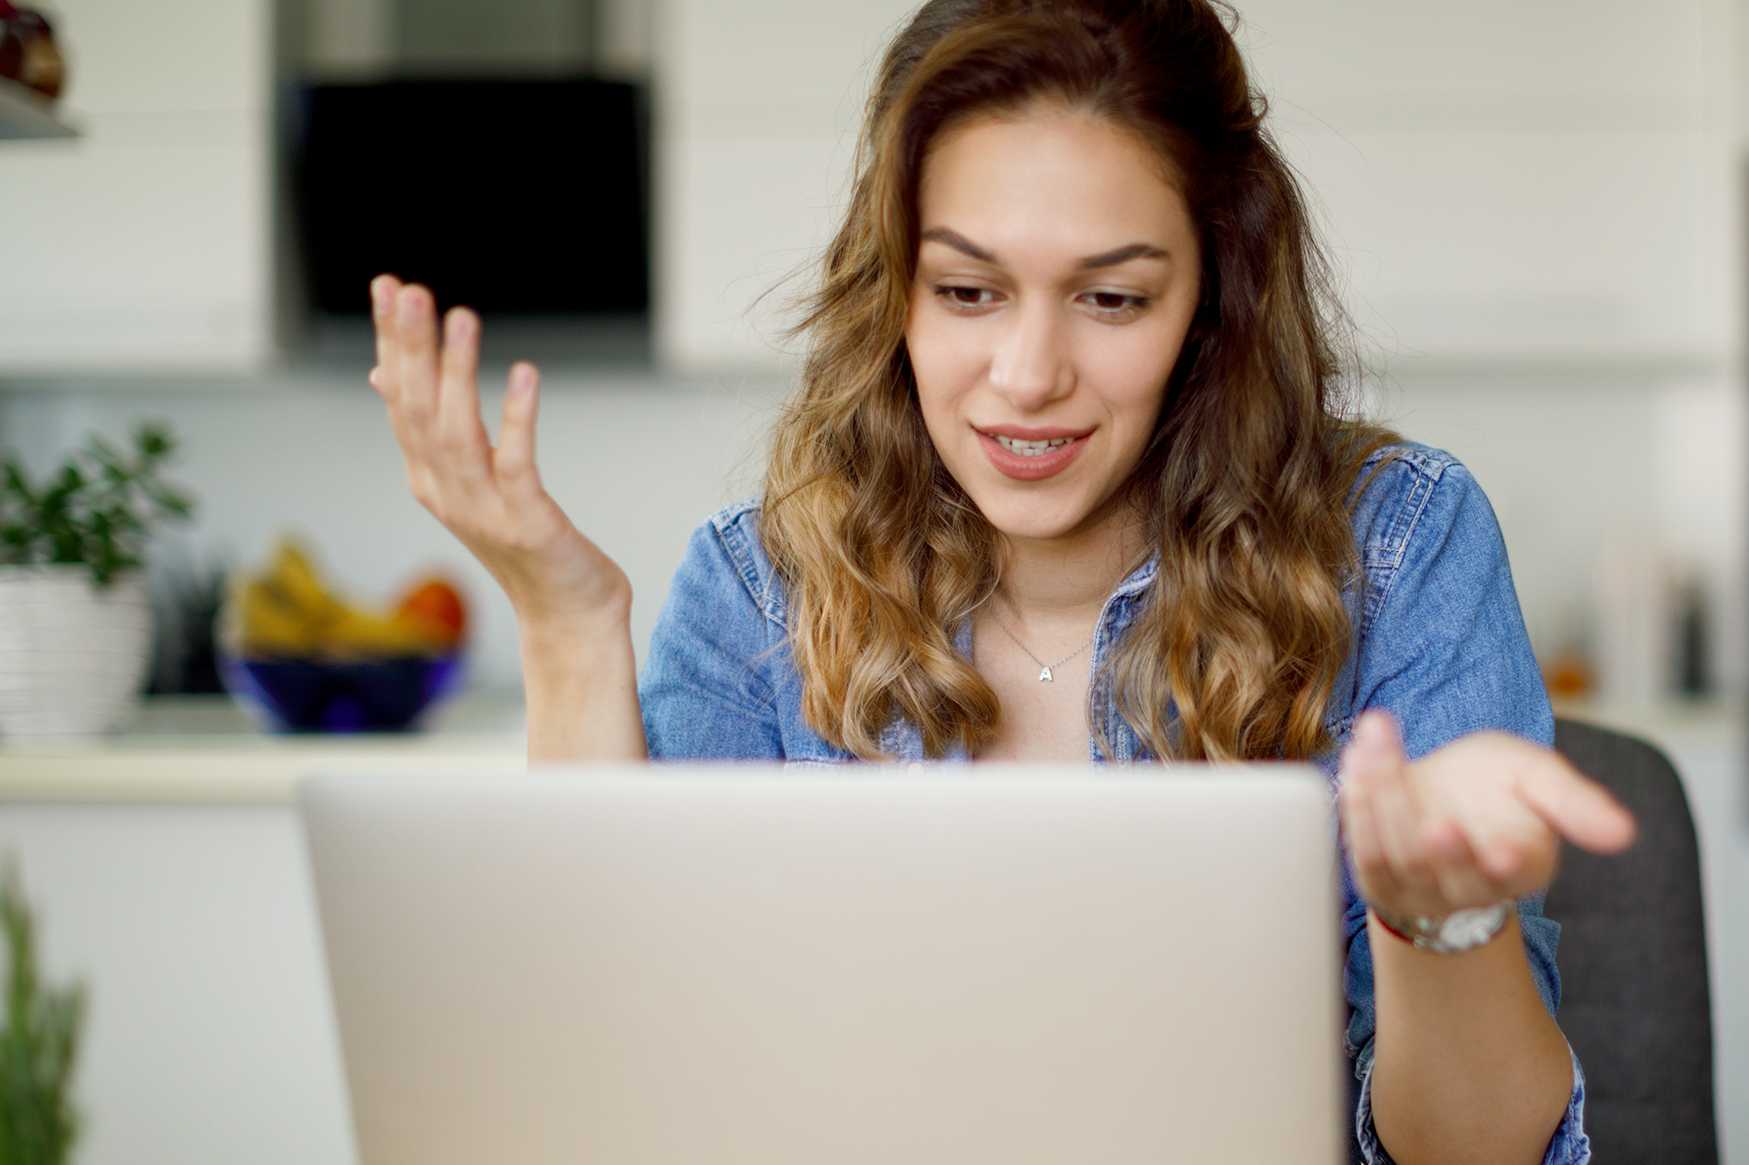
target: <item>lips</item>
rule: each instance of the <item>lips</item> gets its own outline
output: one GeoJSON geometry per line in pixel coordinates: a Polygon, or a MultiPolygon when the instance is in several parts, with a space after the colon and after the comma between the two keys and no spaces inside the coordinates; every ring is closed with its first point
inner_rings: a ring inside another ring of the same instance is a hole
{"type": "Polygon", "coordinates": [[[1068,467],[1087,444],[1087,437],[1093,430],[1043,429],[1027,429],[1009,426],[1001,426],[991,430],[977,430],[980,444],[994,469],[1011,479],[1021,481],[1039,481],[1056,475],[1068,467]],[[1005,448],[997,439],[997,435],[1019,440],[1049,440],[1059,438],[1070,438],[1067,443],[1038,455],[1024,455],[1005,448]]]}
{"type": "Polygon", "coordinates": [[[1092,433],[1093,428],[1033,427],[1006,424],[993,426],[973,426],[979,433],[991,436],[1002,436],[1017,440],[1038,441],[1066,438],[1082,438],[1092,433]]]}

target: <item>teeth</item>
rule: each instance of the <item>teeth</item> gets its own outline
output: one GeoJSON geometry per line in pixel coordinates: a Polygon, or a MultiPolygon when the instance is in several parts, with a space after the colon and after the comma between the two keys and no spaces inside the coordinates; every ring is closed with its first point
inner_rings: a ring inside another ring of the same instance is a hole
{"type": "Polygon", "coordinates": [[[996,434],[995,438],[1005,449],[1023,456],[1041,456],[1050,450],[1069,443],[1074,438],[1059,438],[1042,441],[1024,441],[996,434]]]}

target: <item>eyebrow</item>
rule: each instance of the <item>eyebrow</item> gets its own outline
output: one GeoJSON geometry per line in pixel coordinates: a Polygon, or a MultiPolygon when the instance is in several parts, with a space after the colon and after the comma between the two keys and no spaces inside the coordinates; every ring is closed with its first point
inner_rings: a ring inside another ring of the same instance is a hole
{"type": "MultiPolygon", "coordinates": [[[[1084,257],[1077,261],[1077,268],[1087,270],[1115,266],[1136,258],[1170,259],[1169,252],[1159,247],[1145,242],[1134,242],[1100,253],[1084,257]]],[[[921,241],[936,241],[947,245],[978,261],[995,265],[1001,265],[994,253],[972,242],[951,228],[935,227],[924,231],[920,237],[921,241]]]]}

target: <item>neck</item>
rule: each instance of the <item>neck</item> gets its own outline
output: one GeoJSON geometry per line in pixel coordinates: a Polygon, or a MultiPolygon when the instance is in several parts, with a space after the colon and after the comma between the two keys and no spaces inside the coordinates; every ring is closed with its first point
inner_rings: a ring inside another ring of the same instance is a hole
{"type": "Polygon", "coordinates": [[[1143,551],[1142,531],[1132,516],[1116,515],[1062,537],[1045,540],[1008,537],[1003,538],[1003,563],[996,596],[1024,626],[1092,623],[1117,583],[1127,574],[1143,551]]]}

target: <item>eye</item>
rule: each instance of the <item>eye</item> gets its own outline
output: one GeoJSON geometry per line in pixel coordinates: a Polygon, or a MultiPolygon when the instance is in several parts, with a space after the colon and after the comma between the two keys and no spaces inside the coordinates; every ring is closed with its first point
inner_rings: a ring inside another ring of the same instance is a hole
{"type": "Polygon", "coordinates": [[[964,311],[993,305],[995,293],[992,289],[965,285],[944,285],[937,286],[934,290],[936,296],[944,301],[951,309],[964,311]],[[986,295],[993,297],[987,300],[979,298],[986,295]]]}
{"type": "Polygon", "coordinates": [[[1151,301],[1149,297],[1109,291],[1088,292],[1086,298],[1093,303],[1097,315],[1109,318],[1128,319],[1146,309],[1151,301]]]}

